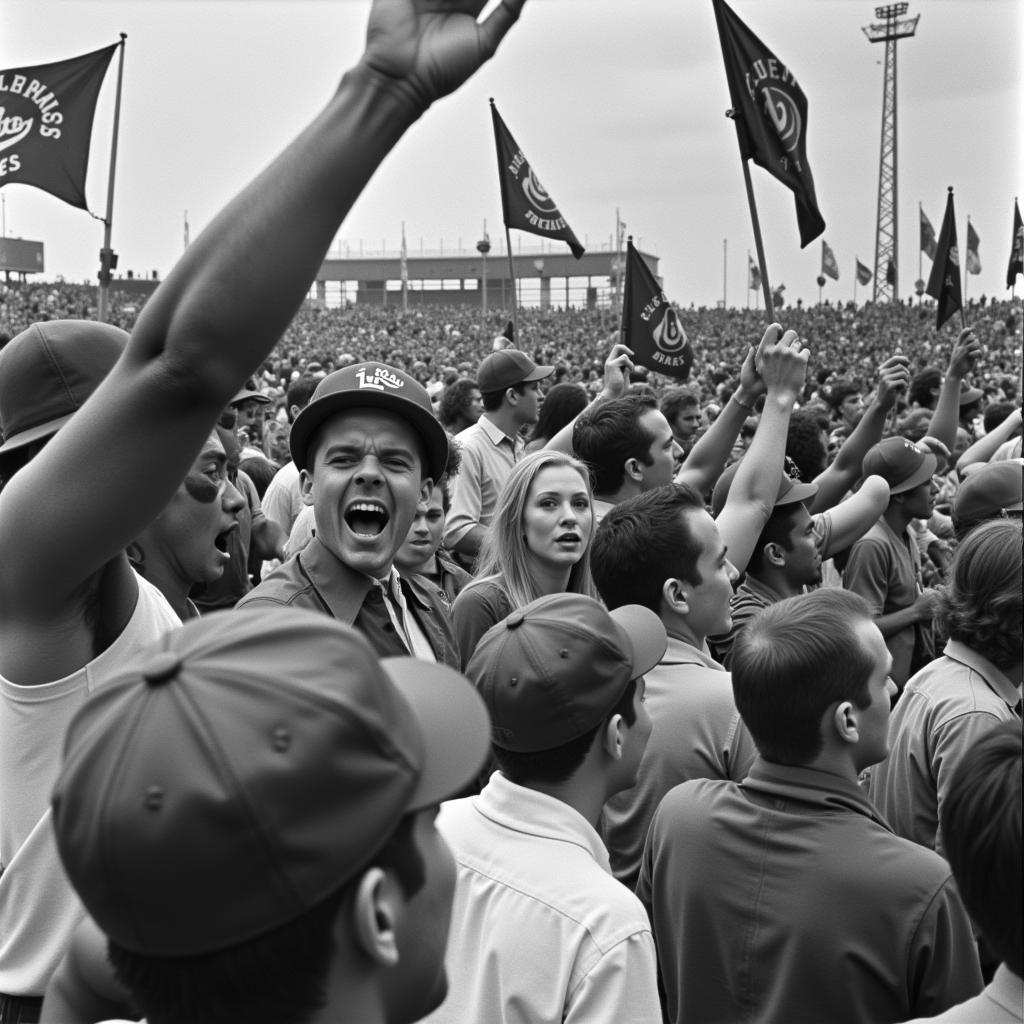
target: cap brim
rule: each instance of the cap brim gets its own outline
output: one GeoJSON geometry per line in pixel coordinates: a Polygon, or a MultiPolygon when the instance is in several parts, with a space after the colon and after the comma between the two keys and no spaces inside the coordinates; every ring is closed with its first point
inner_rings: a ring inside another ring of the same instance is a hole
{"type": "Polygon", "coordinates": [[[544,379],[554,373],[554,366],[537,366],[534,370],[522,378],[519,382],[532,382],[544,379]]]}
{"type": "Polygon", "coordinates": [[[632,678],[637,678],[644,675],[661,662],[667,648],[667,635],[664,625],[658,615],[647,608],[639,605],[624,605],[610,612],[610,616],[626,633],[630,641],[633,653],[632,670],[632,678]]]}
{"type": "Polygon", "coordinates": [[[72,418],[74,412],[68,414],[42,424],[37,425],[17,433],[0,445],[0,456],[12,453],[36,441],[52,436],[72,418]]]}
{"type": "Polygon", "coordinates": [[[926,452],[924,456],[924,461],[917,471],[905,480],[889,487],[892,495],[903,493],[916,487],[933,476],[936,471],[938,463],[937,457],[932,452],[926,452]]]}
{"type": "Polygon", "coordinates": [[[254,400],[261,403],[267,404],[271,404],[271,399],[267,396],[260,392],[249,390],[242,390],[233,397],[229,405],[234,405],[247,400],[254,400]]]}
{"type": "Polygon", "coordinates": [[[447,465],[449,449],[448,435],[434,415],[412,402],[367,389],[342,391],[314,400],[301,411],[292,426],[289,436],[290,453],[299,469],[308,469],[308,447],[311,436],[327,418],[345,409],[366,407],[383,408],[407,420],[422,438],[427,456],[426,474],[436,483],[442,476],[447,465]]]}
{"type": "Polygon", "coordinates": [[[422,734],[425,754],[423,768],[415,789],[409,798],[408,811],[414,811],[436,804],[460,792],[471,782],[483,764],[490,749],[491,727],[489,713],[476,688],[463,676],[451,668],[409,657],[381,659],[382,667],[412,708],[422,734]]]}
{"type": "Polygon", "coordinates": [[[818,485],[811,483],[793,482],[791,488],[783,495],[776,500],[775,507],[790,505],[796,503],[804,503],[809,501],[817,495],[818,491],[818,485]]]}

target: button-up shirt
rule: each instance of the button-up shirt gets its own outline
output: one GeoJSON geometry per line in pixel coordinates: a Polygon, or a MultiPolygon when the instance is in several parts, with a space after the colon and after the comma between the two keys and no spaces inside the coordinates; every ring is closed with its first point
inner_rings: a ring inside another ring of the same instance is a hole
{"type": "Polygon", "coordinates": [[[459,472],[451,481],[452,493],[451,507],[447,518],[444,539],[445,546],[452,550],[474,526],[487,526],[494,516],[500,492],[514,465],[524,455],[525,443],[518,435],[514,438],[509,437],[484,413],[475,424],[457,434],[455,438],[461,448],[461,464],[459,472]]]}

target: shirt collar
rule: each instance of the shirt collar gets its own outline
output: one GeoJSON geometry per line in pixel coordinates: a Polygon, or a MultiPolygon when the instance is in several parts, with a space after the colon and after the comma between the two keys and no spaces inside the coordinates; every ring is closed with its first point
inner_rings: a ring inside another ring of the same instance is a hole
{"type": "Polygon", "coordinates": [[[610,873],[609,855],[596,830],[574,807],[554,797],[511,782],[499,771],[495,771],[480,794],[472,800],[478,812],[502,826],[518,832],[577,845],[590,854],[603,870],[610,873]]]}
{"type": "Polygon", "coordinates": [[[981,675],[992,690],[1013,709],[1021,697],[1020,688],[1014,685],[1005,674],[982,655],[961,641],[950,639],[946,644],[943,653],[946,657],[962,664],[981,675]]]}
{"type": "Polygon", "coordinates": [[[772,604],[777,603],[783,600],[784,596],[776,591],[765,583],[752,577],[749,574],[745,576],[743,583],[737,588],[737,594],[742,591],[745,590],[759,600],[772,604]]]}
{"type": "Polygon", "coordinates": [[[479,418],[478,423],[483,431],[489,439],[495,446],[499,446],[503,441],[508,441],[515,447],[516,443],[516,439],[509,436],[484,413],[479,418]]]}
{"type": "Polygon", "coordinates": [[[706,644],[700,649],[685,641],[669,635],[665,654],[661,660],[660,664],[692,664],[722,672],[727,672],[723,666],[712,658],[706,644]]]}

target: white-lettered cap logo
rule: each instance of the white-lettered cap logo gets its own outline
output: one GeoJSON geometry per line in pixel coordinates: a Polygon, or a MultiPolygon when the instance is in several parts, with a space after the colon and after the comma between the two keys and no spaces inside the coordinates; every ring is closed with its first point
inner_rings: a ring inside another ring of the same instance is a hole
{"type": "Polygon", "coordinates": [[[405,382],[385,367],[378,367],[368,374],[364,367],[356,371],[356,375],[359,380],[359,388],[369,388],[380,391],[387,389],[398,390],[404,388],[405,382]]]}
{"type": "Polygon", "coordinates": [[[800,143],[802,128],[800,113],[792,97],[785,91],[773,86],[762,86],[765,105],[765,113],[772,121],[781,143],[788,152],[794,152],[800,143]]]}
{"type": "Polygon", "coordinates": [[[527,199],[534,208],[542,213],[549,213],[556,212],[557,207],[540,182],[531,168],[522,182],[522,188],[527,199]]]}
{"type": "Polygon", "coordinates": [[[676,310],[669,306],[665,310],[664,314],[652,331],[652,336],[658,348],[669,355],[678,352],[687,344],[687,337],[678,317],[676,310]]]}

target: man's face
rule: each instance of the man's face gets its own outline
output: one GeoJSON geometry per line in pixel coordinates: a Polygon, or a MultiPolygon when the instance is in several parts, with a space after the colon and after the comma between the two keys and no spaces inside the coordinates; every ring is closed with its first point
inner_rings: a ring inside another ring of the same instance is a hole
{"type": "Polygon", "coordinates": [[[405,541],[395,556],[395,564],[401,572],[419,572],[427,569],[441,542],[445,524],[445,514],[443,504],[443,495],[439,487],[433,487],[428,504],[418,504],[412,525],[405,541]]]}
{"type": "Polygon", "coordinates": [[[930,519],[934,506],[934,498],[937,492],[933,479],[930,478],[903,494],[904,502],[904,508],[907,514],[913,518],[922,519],[930,519]]]}
{"type": "Polygon", "coordinates": [[[853,393],[844,398],[840,405],[840,415],[845,424],[849,427],[854,427],[858,423],[864,412],[864,403],[863,396],[858,393],[853,393]]]}
{"type": "Polygon", "coordinates": [[[857,624],[856,632],[863,649],[869,653],[873,666],[868,684],[869,702],[867,708],[858,709],[860,739],[857,749],[857,767],[859,771],[885,759],[889,751],[889,723],[891,703],[897,691],[896,685],[891,678],[892,657],[877,626],[869,620],[864,620],[857,624]]]}
{"type": "Polygon", "coordinates": [[[267,403],[260,402],[254,399],[247,399],[236,406],[238,413],[235,428],[238,433],[244,428],[252,445],[259,445],[262,439],[265,411],[267,403]]]}
{"type": "Polygon", "coordinates": [[[481,392],[477,389],[472,389],[468,394],[463,409],[463,416],[472,423],[476,423],[479,419],[483,411],[481,392]]]}
{"type": "Polygon", "coordinates": [[[228,456],[215,430],[207,440],[185,479],[155,521],[148,533],[160,544],[170,565],[183,583],[213,582],[221,577],[230,559],[226,549],[228,535],[238,528],[238,514],[246,501],[229,478],[228,456]]]}
{"type": "Polygon", "coordinates": [[[792,516],[792,526],[784,545],[785,571],[786,577],[790,583],[798,587],[821,582],[821,568],[822,560],[814,530],[814,520],[805,506],[800,504],[792,516]]]}
{"type": "Polygon", "coordinates": [[[540,382],[534,381],[521,384],[522,393],[516,396],[518,400],[516,405],[518,422],[523,426],[535,424],[538,420],[541,400],[540,382]]]}
{"type": "Polygon", "coordinates": [[[681,454],[681,449],[674,439],[670,425],[662,413],[654,408],[644,412],[639,419],[639,425],[652,439],[647,454],[647,465],[641,464],[641,488],[646,491],[672,482],[675,474],[677,461],[681,454]]]}
{"type": "Polygon", "coordinates": [[[435,826],[438,806],[416,812],[412,837],[424,862],[425,878],[423,885],[406,903],[397,931],[398,961],[388,972],[392,977],[384,979],[387,1020],[396,1024],[419,1020],[441,1005],[448,992],[449,982],[445,966],[445,956],[456,882],[456,866],[452,852],[435,826]]]}
{"type": "Polygon", "coordinates": [[[726,549],[715,522],[707,512],[702,510],[684,510],[680,514],[687,517],[690,530],[701,552],[697,562],[697,570],[701,580],[700,584],[683,583],[689,609],[686,619],[687,627],[693,638],[701,641],[708,636],[725,633],[730,629],[732,622],[730,603],[733,593],[733,585],[739,574],[726,556],[726,549]]]}
{"type": "Polygon", "coordinates": [[[683,407],[681,411],[676,415],[671,425],[672,431],[677,441],[686,442],[693,438],[699,430],[701,419],[699,406],[695,403],[683,407]]]}
{"type": "Polygon", "coordinates": [[[418,434],[405,419],[389,411],[372,408],[346,410],[329,418],[317,431],[315,454],[309,470],[301,471],[303,501],[314,506],[317,536],[347,567],[379,579],[389,574],[396,553],[407,537],[419,502],[427,502],[432,481],[422,478],[421,446],[418,434]]]}

